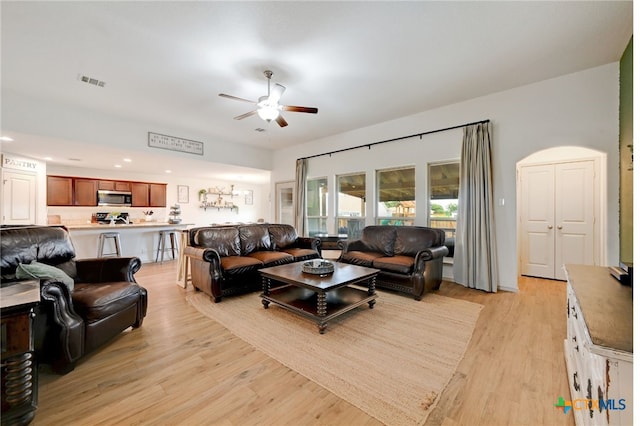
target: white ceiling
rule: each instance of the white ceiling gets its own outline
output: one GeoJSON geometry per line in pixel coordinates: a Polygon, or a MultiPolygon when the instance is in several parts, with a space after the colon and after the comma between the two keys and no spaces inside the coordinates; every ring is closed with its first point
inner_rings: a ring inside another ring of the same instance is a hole
{"type": "MultiPolygon", "coordinates": [[[[216,2],[212,1],[100,2],[93,1],[49,2],[1,1],[2,90],[142,122],[155,122],[209,136],[211,141],[278,149],[469,99],[619,60],[632,34],[632,1],[491,2],[216,2]],[[273,81],[288,87],[281,100],[282,104],[318,107],[319,114],[284,112],[289,127],[281,128],[253,116],[239,121],[232,118],[253,109],[253,105],[219,97],[220,92],[253,100],[266,93],[265,69],[274,70],[273,81]],[[81,74],[107,82],[104,88],[92,87],[78,81],[81,74]]],[[[11,152],[37,157],[47,155],[45,139],[20,135],[22,143],[12,142],[11,152]]],[[[103,155],[91,167],[112,167],[103,155]]],[[[83,145],[69,144],[69,151],[79,155],[83,145]]],[[[65,141],[55,140],[60,153],[68,148],[65,141]]],[[[202,165],[186,162],[187,169],[202,165]]],[[[2,128],[3,134],[11,134],[12,128],[2,128]]]]}

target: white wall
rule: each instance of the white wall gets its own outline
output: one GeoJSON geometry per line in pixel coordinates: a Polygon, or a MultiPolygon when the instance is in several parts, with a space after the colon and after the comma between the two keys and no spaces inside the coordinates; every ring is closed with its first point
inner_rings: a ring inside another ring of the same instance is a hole
{"type": "MultiPolygon", "coordinates": [[[[180,204],[182,222],[203,226],[213,223],[236,222],[254,222],[261,218],[271,222],[270,209],[269,184],[254,184],[239,182],[214,181],[190,178],[174,177],[169,174],[150,175],[127,172],[56,166],[50,165],[47,169],[47,175],[59,175],[150,182],[167,183],[167,208],[151,208],[154,211],[154,218],[159,221],[168,221],[169,206],[177,203],[177,185],[187,185],[189,189],[189,203],[180,204]],[[199,207],[198,190],[216,187],[223,187],[228,190],[233,183],[234,189],[241,192],[248,190],[253,190],[253,204],[249,205],[245,204],[245,198],[243,194],[233,198],[233,203],[239,206],[238,213],[225,209],[220,210],[209,208],[205,210],[199,207]]],[[[109,207],[47,207],[48,214],[60,214],[63,222],[80,224],[90,220],[92,212],[109,210],[109,207]]],[[[149,208],[120,208],[120,210],[129,212],[132,219],[143,219],[142,211],[151,209],[149,208]]]]}
{"type": "MultiPolygon", "coordinates": [[[[606,154],[607,182],[604,197],[607,218],[605,264],[618,264],[618,91],[618,62],[606,65],[521,87],[341,134],[275,152],[271,182],[291,180],[295,178],[295,159],[302,157],[486,119],[490,119],[493,126],[494,198],[496,212],[499,278],[499,287],[506,290],[517,289],[518,272],[517,267],[516,162],[538,151],[559,146],[576,146],[590,148],[606,154]],[[504,205],[498,204],[504,198],[504,205]]],[[[329,176],[330,188],[334,183],[333,175],[347,172],[366,171],[368,182],[374,182],[375,169],[405,165],[416,165],[416,180],[417,206],[426,206],[425,193],[419,185],[426,187],[425,163],[460,157],[461,130],[455,130],[427,136],[422,141],[416,140],[396,142],[312,159],[309,163],[309,176],[329,176]]],[[[368,185],[368,200],[374,200],[372,185],[368,185]]],[[[368,203],[367,216],[373,217],[373,203],[368,203]]],[[[421,217],[416,217],[416,224],[421,224],[421,217]]]]}
{"type": "MultiPolygon", "coordinates": [[[[2,88],[2,104],[12,106],[2,110],[3,124],[14,132],[45,136],[49,138],[73,141],[98,147],[108,145],[114,148],[123,148],[148,153],[147,134],[151,129],[156,133],[171,135],[180,135],[182,138],[206,142],[206,148],[203,156],[199,160],[266,170],[271,169],[271,152],[265,149],[246,145],[230,144],[223,140],[215,140],[210,136],[187,129],[177,128],[169,123],[146,122],[134,121],[126,118],[100,113],[84,108],[78,108],[41,98],[34,98],[2,88]]],[[[155,150],[154,154],[189,160],[193,160],[193,154],[171,151],[155,150]]]]}

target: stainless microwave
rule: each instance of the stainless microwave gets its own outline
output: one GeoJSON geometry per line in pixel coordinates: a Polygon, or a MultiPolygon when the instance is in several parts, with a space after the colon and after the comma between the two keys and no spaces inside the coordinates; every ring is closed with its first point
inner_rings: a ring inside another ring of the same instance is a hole
{"type": "Polygon", "coordinates": [[[132,196],[131,192],[123,191],[101,190],[97,190],[97,196],[98,206],[120,206],[129,207],[131,206],[132,196]]]}

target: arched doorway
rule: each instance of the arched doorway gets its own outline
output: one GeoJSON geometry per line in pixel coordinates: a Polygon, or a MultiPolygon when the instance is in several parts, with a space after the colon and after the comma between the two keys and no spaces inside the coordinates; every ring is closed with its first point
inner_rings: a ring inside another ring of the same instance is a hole
{"type": "Polygon", "coordinates": [[[563,265],[570,263],[600,265],[605,257],[604,248],[606,235],[604,231],[606,190],[606,154],[588,148],[567,146],[548,149],[531,154],[517,163],[518,266],[519,274],[544,278],[565,280],[563,265]]]}

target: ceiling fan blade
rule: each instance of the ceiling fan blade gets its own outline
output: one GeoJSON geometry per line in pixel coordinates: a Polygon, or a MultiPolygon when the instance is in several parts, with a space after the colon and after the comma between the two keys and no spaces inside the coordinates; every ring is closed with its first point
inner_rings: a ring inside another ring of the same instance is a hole
{"type": "Polygon", "coordinates": [[[222,97],[235,100],[246,102],[254,104],[257,102],[249,100],[242,98],[241,98],[234,96],[221,93],[220,92],[219,96],[222,97]]]}
{"type": "Polygon", "coordinates": [[[253,110],[253,111],[248,112],[244,114],[234,117],[235,120],[240,120],[251,116],[257,113],[257,110],[253,110]]]}
{"type": "Polygon", "coordinates": [[[282,115],[280,114],[275,120],[280,127],[286,127],[288,124],[282,115]]]}
{"type": "Polygon", "coordinates": [[[271,89],[269,99],[270,102],[274,103],[278,103],[282,95],[286,89],[285,87],[281,85],[276,83],[271,89]]]}
{"type": "Polygon", "coordinates": [[[318,108],[312,107],[291,106],[284,105],[283,104],[282,109],[286,111],[298,112],[311,113],[318,113],[318,108]]]}

